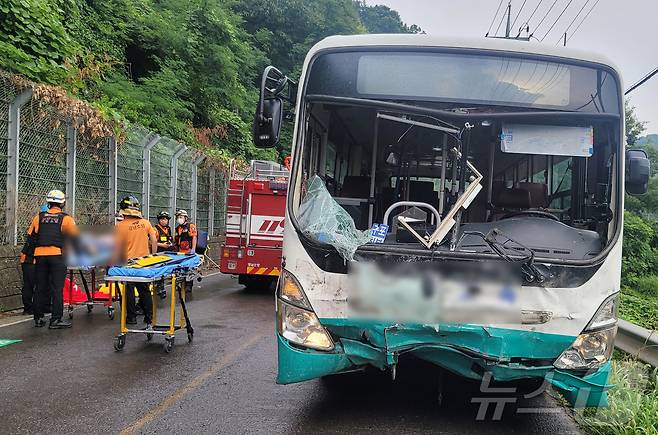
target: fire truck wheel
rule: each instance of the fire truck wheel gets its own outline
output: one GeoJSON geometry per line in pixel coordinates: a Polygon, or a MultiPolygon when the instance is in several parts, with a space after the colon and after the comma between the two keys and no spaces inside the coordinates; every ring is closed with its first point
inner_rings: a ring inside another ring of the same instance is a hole
{"type": "Polygon", "coordinates": [[[241,275],[239,275],[238,282],[243,285],[244,285],[247,290],[252,291],[268,291],[272,286],[273,278],[268,276],[241,275]]]}

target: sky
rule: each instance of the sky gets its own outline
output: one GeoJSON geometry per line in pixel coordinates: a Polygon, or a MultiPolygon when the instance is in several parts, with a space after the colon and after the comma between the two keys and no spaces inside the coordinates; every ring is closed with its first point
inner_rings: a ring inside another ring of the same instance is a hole
{"type": "MultiPolygon", "coordinates": [[[[587,4],[567,33],[567,47],[604,54],[621,70],[625,90],[658,66],[658,40],[655,35],[658,24],[658,0],[598,0],[546,0],[526,0],[515,26],[517,32],[521,24],[528,19],[537,6],[539,6],[529,23],[531,32],[541,40],[567,5],[569,6],[542,43],[555,45],[586,1],[587,4]],[[575,33],[576,26],[595,3],[595,7],[575,33]],[[547,16],[548,9],[555,3],[553,8],[547,16]],[[545,15],[545,21],[539,24],[545,15]]],[[[483,37],[487,31],[500,0],[367,0],[367,4],[382,4],[398,11],[403,21],[409,24],[417,24],[428,34],[440,36],[483,37]]],[[[658,133],[658,74],[648,82],[629,94],[632,105],[636,107],[636,113],[639,119],[647,122],[647,133],[658,133]]],[[[512,0],[512,21],[522,6],[525,0],[512,0]]],[[[504,0],[491,31],[492,35],[502,16],[508,0],[504,0]]],[[[497,34],[503,35],[505,21],[497,34]]]]}

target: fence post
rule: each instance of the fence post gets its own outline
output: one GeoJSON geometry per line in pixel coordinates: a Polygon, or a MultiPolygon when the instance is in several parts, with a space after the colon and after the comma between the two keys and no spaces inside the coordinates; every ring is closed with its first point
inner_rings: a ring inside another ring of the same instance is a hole
{"type": "Polygon", "coordinates": [[[160,135],[154,134],[146,143],[144,146],[142,158],[143,166],[142,202],[142,213],[147,221],[150,217],[150,162],[151,150],[160,140],[160,135]]]}
{"type": "Polygon", "coordinates": [[[215,204],[216,182],[215,184],[216,171],[214,167],[211,167],[209,173],[209,195],[208,218],[208,232],[209,236],[214,236],[214,208],[215,204]]]}
{"type": "Polygon", "coordinates": [[[76,153],[77,133],[71,120],[66,121],[66,187],[67,207],[71,215],[75,216],[76,206],[76,153]]]}
{"type": "Polygon", "coordinates": [[[17,245],[17,218],[18,196],[19,166],[20,140],[20,110],[32,97],[32,89],[26,89],[19,93],[9,105],[8,110],[7,160],[6,213],[6,243],[13,245],[17,245]]]}
{"type": "Polygon", "coordinates": [[[117,191],[118,187],[117,182],[117,166],[118,162],[117,155],[118,157],[116,139],[113,137],[108,138],[109,156],[109,207],[108,211],[110,224],[114,222],[114,217],[117,211],[117,191]]]}
{"type": "Polygon", "coordinates": [[[197,218],[198,198],[198,168],[201,163],[206,159],[205,155],[201,154],[193,160],[192,177],[192,184],[191,199],[192,211],[191,209],[192,217],[192,221],[196,222],[197,218]]]}
{"type": "Polygon", "coordinates": [[[177,189],[178,175],[178,160],[181,155],[188,149],[184,144],[179,144],[171,158],[170,163],[170,172],[171,176],[170,181],[170,196],[172,216],[175,216],[176,210],[177,189]]]}

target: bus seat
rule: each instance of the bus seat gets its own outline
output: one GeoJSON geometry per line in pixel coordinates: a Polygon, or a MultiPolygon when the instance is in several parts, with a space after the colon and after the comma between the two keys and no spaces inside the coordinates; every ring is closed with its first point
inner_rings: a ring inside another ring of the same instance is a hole
{"type": "Polygon", "coordinates": [[[548,189],[547,185],[542,183],[524,182],[520,182],[516,184],[516,188],[525,190],[530,193],[530,208],[546,208],[548,205],[548,189]]]}
{"type": "Polygon", "coordinates": [[[531,207],[531,200],[530,193],[527,189],[513,188],[506,188],[501,190],[495,202],[495,206],[506,209],[527,209],[531,207]]]}
{"type": "Polygon", "coordinates": [[[511,211],[520,210],[525,210],[531,208],[531,200],[530,193],[528,190],[516,188],[506,188],[501,190],[494,202],[494,213],[492,216],[492,220],[497,220],[511,211]]]}

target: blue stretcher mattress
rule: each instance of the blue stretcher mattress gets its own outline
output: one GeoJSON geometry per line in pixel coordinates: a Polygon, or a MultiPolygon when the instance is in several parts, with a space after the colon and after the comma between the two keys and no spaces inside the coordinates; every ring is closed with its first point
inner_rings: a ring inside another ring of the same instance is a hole
{"type": "Polygon", "coordinates": [[[135,277],[155,279],[170,276],[176,271],[182,270],[186,270],[197,268],[201,265],[201,257],[196,254],[181,254],[170,252],[164,252],[157,255],[166,255],[172,257],[169,261],[146,267],[131,267],[127,265],[117,266],[110,267],[107,272],[107,276],[135,277]]]}

